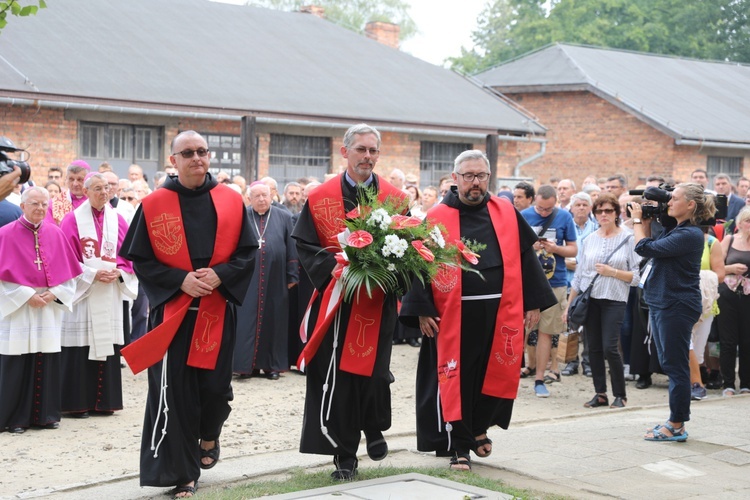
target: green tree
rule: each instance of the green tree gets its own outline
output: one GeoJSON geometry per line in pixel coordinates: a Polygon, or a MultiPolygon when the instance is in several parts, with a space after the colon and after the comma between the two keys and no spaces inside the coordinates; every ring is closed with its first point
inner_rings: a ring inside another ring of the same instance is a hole
{"type": "Polygon", "coordinates": [[[553,0],[547,12],[544,0],[495,0],[485,8],[479,17],[477,30],[473,33],[474,49],[462,49],[462,56],[449,60],[453,69],[469,73],[478,72],[551,43],[562,42],[615,48],[704,59],[750,62],[750,0],[553,0]]]}
{"type": "Polygon", "coordinates": [[[364,33],[365,26],[368,22],[375,21],[387,22],[399,25],[400,29],[400,40],[405,40],[417,33],[416,24],[407,12],[411,4],[402,0],[379,0],[375,1],[357,0],[317,0],[313,3],[308,0],[248,0],[245,4],[287,11],[295,11],[304,5],[308,5],[312,3],[325,9],[325,18],[334,23],[358,33],[364,33]]]}
{"type": "Polygon", "coordinates": [[[46,8],[46,4],[44,0],[40,0],[37,2],[30,2],[27,6],[16,0],[12,0],[8,1],[0,1],[0,31],[6,26],[8,21],[7,18],[8,13],[9,13],[15,16],[23,17],[33,15],[37,13],[38,9],[42,8],[46,8]]]}

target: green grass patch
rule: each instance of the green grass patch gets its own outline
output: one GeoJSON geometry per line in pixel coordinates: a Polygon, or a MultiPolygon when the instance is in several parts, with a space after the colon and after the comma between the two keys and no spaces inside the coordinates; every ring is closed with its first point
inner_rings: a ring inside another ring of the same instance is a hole
{"type": "MultiPolygon", "coordinates": [[[[299,467],[275,479],[250,480],[247,484],[226,486],[220,489],[203,490],[198,492],[201,500],[237,500],[255,498],[272,495],[276,495],[333,486],[343,484],[330,478],[330,471],[307,472],[299,467]]],[[[433,477],[449,480],[485,489],[505,493],[519,499],[528,499],[539,498],[539,494],[511,487],[499,481],[485,478],[472,472],[462,472],[452,471],[446,468],[388,467],[360,468],[356,482],[410,473],[418,473],[433,477]]]]}

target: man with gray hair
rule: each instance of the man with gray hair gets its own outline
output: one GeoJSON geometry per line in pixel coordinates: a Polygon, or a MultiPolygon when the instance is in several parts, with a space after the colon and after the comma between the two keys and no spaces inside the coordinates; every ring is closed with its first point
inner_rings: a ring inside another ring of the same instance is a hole
{"type": "Polygon", "coordinates": [[[108,416],[123,408],[120,356],[120,347],[125,344],[123,301],[136,299],[138,283],[130,261],[117,255],[128,228],[127,221],[110,206],[108,184],[103,174],[93,173],[87,176],[83,187],[87,200],[62,220],[61,227],[83,268],[83,274],[77,283],[76,301],[72,311],[64,314],[62,332],[62,411],[79,418],[85,418],[91,412],[108,416]]]}
{"type": "Polygon", "coordinates": [[[408,195],[373,172],[379,158],[381,144],[380,133],[373,127],[362,123],[347,129],[340,152],[347,164],[346,171],[312,190],[302,210],[292,235],[296,240],[300,261],[317,291],[307,311],[311,318],[326,318],[310,324],[306,331],[309,339],[296,365],[307,373],[305,405],[300,452],[334,456],[335,469],[331,476],[338,480],[351,480],[357,473],[357,451],[363,430],[366,438],[368,456],[374,460],[384,460],[389,450],[381,432],[391,427],[390,385],[393,380],[389,370],[393,333],[397,318],[397,295],[386,295],[379,289],[372,290],[372,299],[341,303],[329,310],[323,306],[323,297],[332,294],[336,279],[333,272],[337,264],[336,255],[342,251],[337,236],[344,228],[345,215],[357,206],[363,187],[373,189],[382,201],[389,196],[405,203],[408,195]],[[334,314],[340,321],[332,321],[334,314]]]}
{"type": "Polygon", "coordinates": [[[48,201],[48,194],[45,188],[34,186],[22,192],[20,206],[23,213],[18,219],[0,229],[0,303],[0,414],[0,431],[7,430],[12,433],[22,433],[30,426],[56,430],[61,417],[60,407],[61,331],[64,310],[71,310],[76,288],[76,277],[81,274],[81,267],[63,233],[55,224],[44,222],[48,201]]]}
{"type": "Polygon", "coordinates": [[[59,226],[63,218],[70,212],[82,205],[86,200],[83,187],[85,177],[91,170],[87,162],[80,160],[75,160],[67,167],[66,184],[67,190],[64,190],[61,194],[50,199],[48,210],[45,220],[59,226]]]}
{"type": "Polygon", "coordinates": [[[391,172],[389,176],[390,183],[399,189],[403,189],[405,184],[406,177],[403,171],[395,167],[391,172]]]}
{"type": "Polygon", "coordinates": [[[560,208],[565,209],[570,209],[571,197],[576,191],[576,187],[575,184],[572,180],[568,179],[564,179],[559,182],[557,186],[558,200],[558,204],[560,208]]]}
{"type": "Polygon", "coordinates": [[[466,260],[477,273],[461,271],[457,266],[447,274],[436,278],[428,289],[415,280],[414,287],[403,299],[400,319],[409,326],[419,327],[424,337],[417,370],[417,446],[420,451],[449,452],[452,456],[450,463],[453,470],[471,470],[470,449],[479,457],[487,457],[492,451],[492,442],[486,434],[491,426],[508,427],[518,390],[525,327],[532,327],[539,319],[540,310],[554,305],[556,301],[535,254],[536,235],[510,202],[489,193],[490,168],[486,156],[479,149],[462,152],[455,160],[452,177],[456,185],[428,215],[430,224],[441,223],[447,230],[446,243],[472,239],[487,246],[478,253],[478,261],[466,260]]]}

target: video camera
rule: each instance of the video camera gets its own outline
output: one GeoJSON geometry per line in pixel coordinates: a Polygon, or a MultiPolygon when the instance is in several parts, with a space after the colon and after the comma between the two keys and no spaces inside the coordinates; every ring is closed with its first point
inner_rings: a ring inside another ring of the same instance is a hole
{"type": "Polygon", "coordinates": [[[21,171],[21,175],[19,180],[19,184],[25,183],[29,180],[31,173],[31,168],[28,162],[22,160],[20,161],[9,159],[6,153],[10,152],[12,153],[21,151],[25,153],[26,151],[17,147],[7,138],[3,136],[0,136],[0,177],[13,172],[16,165],[21,171]]]}
{"type": "MultiPolygon", "coordinates": [[[[677,221],[672,217],[668,215],[668,203],[672,197],[672,193],[675,187],[665,183],[663,183],[658,187],[651,186],[643,190],[630,190],[628,194],[636,196],[642,196],[644,199],[657,202],[657,205],[642,205],[642,219],[656,219],[666,228],[677,226],[677,221]]],[[[714,196],[714,201],[716,208],[716,212],[712,218],[705,220],[699,220],[697,225],[702,226],[714,226],[717,219],[725,220],[727,215],[728,200],[726,195],[717,195],[714,196]]],[[[626,208],[627,216],[631,218],[630,204],[629,202],[626,208]]]]}

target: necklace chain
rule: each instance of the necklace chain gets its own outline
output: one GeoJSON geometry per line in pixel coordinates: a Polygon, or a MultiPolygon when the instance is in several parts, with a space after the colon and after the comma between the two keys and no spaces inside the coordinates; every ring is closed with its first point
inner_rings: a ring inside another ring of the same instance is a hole
{"type": "MultiPolygon", "coordinates": [[[[262,232],[261,232],[257,223],[255,219],[254,212],[252,217],[254,226],[259,238],[259,247],[262,248],[265,241],[264,236],[265,232],[267,231],[270,219],[271,212],[274,206],[270,206],[268,212],[266,212],[268,215],[266,221],[265,227],[264,227],[262,232]]],[[[262,218],[263,214],[259,214],[262,223],[262,218]]]]}

